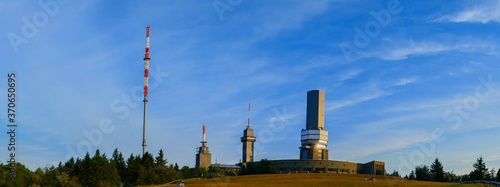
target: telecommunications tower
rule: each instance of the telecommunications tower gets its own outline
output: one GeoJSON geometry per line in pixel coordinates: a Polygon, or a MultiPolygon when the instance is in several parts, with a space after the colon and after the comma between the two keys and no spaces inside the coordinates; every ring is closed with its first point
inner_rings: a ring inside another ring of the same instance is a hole
{"type": "Polygon", "coordinates": [[[248,121],[247,126],[243,133],[243,137],[241,137],[241,142],[243,143],[242,150],[242,163],[253,162],[254,160],[254,142],[256,141],[256,137],[254,135],[254,130],[250,128],[250,103],[249,101],[248,108],[248,121]]]}
{"type": "Polygon", "coordinates": [[[209,147],[205,145],[207,144],[206,137],[206,127],[207,126],[203,125],[203,133],[202,142],[201,140],[202,146],[200,147],[198,147],[198,151],[196,155],[196,163],[195,168],[203,168],[208,169],[208,168],[211,164],[211,154],[209,151],[209,147]]]}
{"type": "Polygon", "coordinates": [[[325,92],[321,90],[312,90],[307,92],[306,124],[306,129],[301,130],[301,137],[300,158],[302,160],[328,160],[328,131],[324,129],[325,92]]]}
{"type": "Polygon", "coordinates": [[[150,28],[149,24],[146,28],[146,44],[145,48],[144,67],[145,67],[144,72],[144,98],[143,103],[144,101],[143,120],[143,142],[142,140],[143,155],[145,154],[146,150],[146,111],[148,99],[148,83],[149,69],[150,53],[149,55],[150,45],[149,43],[150,39],[150,28]]]}

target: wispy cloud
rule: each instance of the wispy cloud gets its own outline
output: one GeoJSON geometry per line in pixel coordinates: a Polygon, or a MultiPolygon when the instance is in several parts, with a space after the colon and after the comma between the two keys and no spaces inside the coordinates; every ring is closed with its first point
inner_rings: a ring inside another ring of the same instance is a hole
{"type": "Polygon", "coordinates": [[[402,78],[397,82],[393,85],[398,86],[403,86],[408,84],[413,83],[417,81],[418,81],[418,77],[410,77],[408,78],[402,78]]]}
{"type": "Polygon", "coordinates": [[[492,50],[494,47],[488,42],[480,41],[469,39],[464,39],[463,41],[455,42],[455,43],[435,41],[424,41],[416,42],[411,39],[409,40],[390,40],[391,44],[387,45],[383,48],[378,48],[364,54],[363,57],[376,57],[380,58],[384,60],[402,60],[407,59],[412,56],[434,55],[450,51],[459,51],[467,53],[477,53],[492,54],[492,50]]]}
{"type": "Polygon", "coordinates": [[[326,110],[334,110],[345,107],[372,100],[377,98],[391,95],[391,93],[387,92],[377,92],[375,93],[369,94],[358,97],[355,98],[342,101],[336,102],[331,103],[330,107],[326,108],[326,110]]]}
{"type": "MultiPolygon", "coordinates": [[[[371,155],[392,150],[399,150],[407,148],[417,144],[420,142],[430,141],[430,133],[425,132],[420,130],[410,129],[396,129],[385,129],[385,133],[378,133],[370,132],[366,130],[359,129],[357,133],[350,134],[350,137],[368,137],[366,136],[378,137],[376,142],[370,142],[370,146],[367,146],[367,143],[359,140],[358,138],[351,138],[345,139],[341,142],[336,142],[334,147],[337,147],[338,152],[343,152],[338,156],[342,159],[345,158],[354,159],[352,158],[360,159],[368,157],[371,155]]],[[[357,161],[363,161],[362,159],[357,161]]]]}
{"type": "Polygon", "coordinates": [[[396,60],[407,59],[409,56],[414,55],[427,55],[450,50],[454,49],[454,47],[440,44],[430,43],[421,43],[417,44],[413,44],[409,46],[393,50],[388,53],[379,55],[382,59],[391,60],[396,60]]]}
{"type": "Polygon", "coordinates": [[[431,139],[431,133],[435,126],[431,123],[425,125],[421,125],[421,121],[429,121],[429,119],[439,120],[439,109],[432,108],[431,110],[412,110],[412,112],[405,113],[403,114],[399,113],[395,115],[393,112],[383,111],[385,117],[380,119],[373,119],[373,121],[361,122],[358,124],[354,124],[354,130],[348,132],[350,134],[342,134],[342,141],[333,143],[341,150],[342,154],[338,156],[342,158],[358,158],[361,160],[369,158],[374,159],[372,155],[387,152],[395,152],[409,148],[423,142],[430,141],[431,139]],[[368,142],[359,141],[359,137],[376,137],[377,141],[366,143],[368,142]]]}
{"type": "Polygon", "coordinates": [[[339,75],[339,80],[342,81],[348,80],[353,78],[360,74],[361,72],[362,74],[362,70],[358,69],[353,69],[346,71],[339,75]]]}
{"type": "Polygon", "coordinates": [[[365,88],[357,93],[352,94],[352,97],[344,100],[328,102],[326,106],[326,110],[328,111],[335,110],[345,107],[355,105],[360,103],[387,96],[392,95],[392,92],[387,91],[382,89],[380,84],[378,80],[371,80],[371,81],[367,83],[363,88],[365,88]]]}
{"type": "Polygon", "coordinates": [[[455,22],[459,23],[462,22],[473,23],[477,23],[500,22],[500,1],[490,1],[490,3],[481,4],[471,8],[466,9],[451,15],[442,16],[432,21],[435,22],[455,22]]]}
{"type": "MultiPolygon", "coordinates": [[[[279,33],[288,30],[298,29],[302,27],[304,22],[326,10],[331,2],[331,0],[320,0],[322,1],[306,2],[299,1],[293,2],[273,2],[270,4],[279,3],[279,6],[274,6],[278,4],[272,6],[268,6],[260,7],[258,11],[262,11],[262,14],[259,13],[255,15],[264,15],[259,22],[260,22],[259,26],[254,29],[256,41],[269,37],[274,36],[279,33]],[[293,9],[297,11],[285,11],[288,9],[293,9]]],[[[246,17],[249,19],[255,19],[252,17],[246,17]]]]}

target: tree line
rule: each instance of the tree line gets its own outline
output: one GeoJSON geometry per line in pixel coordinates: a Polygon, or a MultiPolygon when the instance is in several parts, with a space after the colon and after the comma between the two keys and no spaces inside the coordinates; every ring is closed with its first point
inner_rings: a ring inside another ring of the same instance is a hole
{"type": "MultiPolygon", "coordinates": [[[[490,181],[500,181],[500,167],[497,171],[495,168],[488,169],[481,155],[476,161],[473,165],[473,170],[468,174],[458,175],[453,173],[453,171],[449,172],[445,171],[443,165],[437,157],[430,166],[424,165],[420,165],[415,167],[415,169],[411,171],[409,175],[404,176],[404,178],[411,180],[431,181],[442,182],[456,182],[477,181],[481,180],[490,181]]],[[[399,176],[396,170],[393,173],[388,175],[395,176],[399,176]]]]}
{"type": "Polygon", "coordinates": [[[197,178],[207,178],[225,176],[231,176],[239,174],[253,174],[278,173],[279,171],[272,162],[265,159],[261,160],[260,165],[255,165],[251,163],[246,166],[241,168],[239,172],[229,171],[225,171],[215,165],[210,166],[208,170],[204,168],[191,168],[188,166],[179,167],[177,163],[169,164],[164,154],[163,150],[160,149],[156,157],[147,152],[143,156],[131,154],[126,160],[121,153],[116,148],[110,158],[96,149],[94,156],[92,156],[87,152],[84,158],[71,158],[64,163],[60,162],[57,166],[52,166],[43,168],[38,168],[33,172],[20,163],[16,163],[17,174],[15,178],[10,178],[10,166],[0,163],[0,187],[14,187],[23,186],[38,187],[42,186],[61,187],[100,186],[104,187],[111,186],[129,186],[159,184],[163,184],[180,179],[197,178]]]}
{"type": "Polygon", "coordinates": [[[192,178],[204,176],[208,176],[208,172],[204,169],[197,169],[184,166],[181,170],[177,164],[169,164],[165,158],[164,152],[160,149],[156,157],[147,152],[143,156],[131,154],[126,160],[121,153],[116,148],[110,158],[105,154],[101,154],[98,149],[92,157],[88,152],[83,158],[71,158],[64,163],[60,162],[57,166],[53,166],[37,169],[33,172],[28,169],[21,163],[16,163],[17,173],[15,179],[9,176],[10,169],[8,165],[0,164],[0,187],[30,186],[34,187],[41,186],[66,187],[91,186],[130,186],[139,185],[162,184],[179,179],[186,178],[192,178]]]}

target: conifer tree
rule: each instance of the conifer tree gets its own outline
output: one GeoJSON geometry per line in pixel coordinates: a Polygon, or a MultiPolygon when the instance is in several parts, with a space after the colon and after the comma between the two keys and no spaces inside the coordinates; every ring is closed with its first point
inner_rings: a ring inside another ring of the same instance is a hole
{"type": "Polygon", "coordinates": [[[430,172],[431,172],[433,179],[433,181],[443,182],[444,181],[444,177],[445,173],[443,167],[443,166],[440,162],[438,158],[437,157],[433,163],[432,163],[430,172]]]}

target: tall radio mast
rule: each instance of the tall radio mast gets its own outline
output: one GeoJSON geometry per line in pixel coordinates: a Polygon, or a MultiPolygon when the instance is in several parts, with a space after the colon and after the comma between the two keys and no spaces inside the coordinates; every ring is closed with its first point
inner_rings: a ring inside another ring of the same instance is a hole
{"type": "Polygon", "coordinates": [[[143,155],[145,154],[146,150],[146,111],[148,99],[148,83],[149,69],[150,53],[149,55],[150,45],[149,43],[150,39],[150,27],[149,24],[146,28],[146,44],[145,48],[144,67],[145,67],[144,72],[144,98],[143,103],[144,101],[143,120],[143,139],[142,143],[143,151],[143,155]]]}

